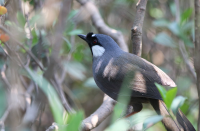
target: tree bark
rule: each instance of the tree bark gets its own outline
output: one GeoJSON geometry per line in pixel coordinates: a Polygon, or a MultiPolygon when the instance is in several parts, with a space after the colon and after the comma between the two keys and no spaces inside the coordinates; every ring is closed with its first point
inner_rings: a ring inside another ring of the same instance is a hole
{"type": "MultiPolygon", "coordinates": [[[[197,85],[198,97],[200,97],[200,0],[195,0],[194,6],[195,8],[195,50],[194,63],[197,77],[197,81],[196,83],[197,85]]],[[[200,113],[199,111],[198,120],[198,130],[200,130],[200,113]]],[[[199,105],[199,110],[200,108],[200,103],[199,105]]]]}
{"type": "Polygon", "coordinates": [[[144,18],[145,14],[146,6],[148,0],[139,0],[137,4],[136,5],[136,15],[133,25],[131,32],[131,36],[133,47],[133,54],[140,56],[141,56],[142,48],[142,30],[144,18]]]}

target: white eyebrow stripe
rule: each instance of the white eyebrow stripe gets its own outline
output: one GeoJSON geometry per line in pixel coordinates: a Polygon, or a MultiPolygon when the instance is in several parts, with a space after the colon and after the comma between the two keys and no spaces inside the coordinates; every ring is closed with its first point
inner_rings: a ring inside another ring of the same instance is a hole
{"type": "Polygon", "coordinates": [[[93,34],[92,37],[95,37],[95,34],[93,34]]]}

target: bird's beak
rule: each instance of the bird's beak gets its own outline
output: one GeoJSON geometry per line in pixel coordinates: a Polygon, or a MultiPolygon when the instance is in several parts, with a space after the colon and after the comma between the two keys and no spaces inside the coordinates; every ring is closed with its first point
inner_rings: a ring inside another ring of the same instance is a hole
{"type": "Polygon", "coordinates": [[[80,34],[78,34],[79,37],[85,41],[86,41],[86,35],[80,34]]]}

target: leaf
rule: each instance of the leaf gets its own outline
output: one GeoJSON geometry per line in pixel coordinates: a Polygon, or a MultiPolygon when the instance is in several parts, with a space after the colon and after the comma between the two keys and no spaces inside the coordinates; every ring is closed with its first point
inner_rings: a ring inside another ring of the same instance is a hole
{"type": "Polygon", "coordinates": [[[75,50],[72,54],[73,58],[77,61],[81,61],[82,60],[84,55],[83,52],[84,45],[83,44],[79,44],[79,46],[78,44],[75,50]]]}
{"type": "Polygon", "coordinates": [[[70,19],[74,17],[78,12],[78,10],[74,10],[70,11],[70,12],[67,19],[69,20],[70,19]]]}
{"type": "Polygon", "coordinates": [[[186,114],[186,112],[187,112],[189,108],[191,103],[190,103],[187,101],[184,102],[184,103],[180,108],[183,113],[186,114]]]}
{"type": "Polygon", "coordinates": [[[173,16],[177,15],[176,14],[176,6],[174,2],[170,4],[170,9],[173,16]]]}
{"type": "Polygon", "coordinates": [[[176,115],[177,112],[179,108],[183,105],[187,98],[182,96],[177,96],[173,101],[171,107],[172,110],[175,115],[176,115]]]}
{"type": "Polygon", "coordinates": [[[193,29],[194,29],[194,23],[195,22],[191,21],[186,23],[182,26],[181,27],[181,33],[182,31],[185,35],[187,32],[192,36],[191,34],[193,29]]]}
{"type": "Polygon", "coordinates": [[[168,29],[174,34],[177,36],[180,36],[181,31],[180,33],[180,28],[177,22],[173,22],[168,25],[168,29]]]}
{"type": "Polygon", "coordinates": [[[40,20],[42,16],[40,14],[36,14],[32,17],[31,18],[29,21],[30,27],[32,27],[36,24],[38,20],[40,20]]]}
{"type": "Polygon", "coordinates": [[[182,24],[189,19],[193,11],[193,10],[194,9],[190,8],[186,10],[181,14],[181,19],[180,23],[182,24]]]}
{"type": "Polygon", "coordinates": [[[191,41],[186,34],[185,35],[183,29],[185,28],[181,29],[180,26],[180,24],[179,26],[177,22],[173,22],[168,25],[168,29],[175,35],[177,36],[184,41],[185,45],[189,47],[194,47],[194,45],[191,41]]]}
{"type": "Polygon", "coordinates": [[[163,99],[164,100],[165,100],[167,91],[166,90],[163,86],[157,83],[155,83],[155,84],[159,91],[163,99]]]}
{"type": "Polygon", "coordinates": [[[84,84],[85,87],[98,88],[98,87],[95,82],[93,77],[91,77],[87,79],[84,84]]]}
{"type": "Polygon", "coordinates": [[[163,116],[159,115],[155,115],[157,116],[153,116],[146,119],[143,124],[143,130],[145,130],[150,127],[152,126],[163,119],[163,116]]]}
{"type": "Polygon", "coordinates": [[[124,119],[120,119],[122,120],[119,120],[112,124],[112,125],[105,129],[105,131],[126,131],[130,128],[128,122],[124,119]]]}
{"type": "Polygon", "coordinates": [[[190,39],[189,39],[187,35],[183,34],[182,33],[180,37],[184,42],[184,43],[187,47],[194,48],[194,45],[190,39]]]}
{"type": "Polygon", "coordinates": [[[167,34],[163,32],[161,33],[159,33],[154,39],[155,42],[162,45],[170,47],[174,48],[172,47],[176,47],[174,40],[167,34]]]}
{"type": "Polygon", "coordinates": [[[82,121],[84,117],[84,115],[83,111],[78,111],[77,113],[73,114],[71,114],[69,115],[67,124],[68,124],[66,131],[79,131],[80,126],[82,121]]]}
{"type": "Polygon", "coordinates": [[[79,80],[83,80],[85,77],[84,73],[86,72],[86,68],[80,63],[78,62],[68,62],[64,64],[64,66],[66,70],[70,75],[79,80]]]}
{"type": "Polygon", "coordinates": [[[74,29],[76,30],[73,30],[67,33],[69,35],[77,35],[83,33],[83,30],[79,29],[74,29]]]}
{"type": "Polygon", "coordinates": [[[23,27],[24,27],[24,26],[26,22],[26,21],[22,13],[21,12],[17,12],[17,19],[19,24],[23,27]]]}
{"type": "Polygon", "coordinates": [[[31,32],[33,38],[32,41],[32,46],[36,45],[38,42],[38,37],[35,29],[34,28],[31,32]]]}
{"type": "Polygon", "coordinates": [[[168,109],[170,109],[170,107],[174,98],[175,98],[177,91],[177,87],[175,87],[167,91],[165,100],[164,101],[168,109]]]}
{"type": "Polygon", "coordinates": [[[41,75],[37,74],[28,68],[27,67],[28,73],[33,81],[40,87],[47,97],[50,104],[50,105],[52,112],[55,122],[62,125],[64,124],[62,116],[63,116],[63,107],[55,90],[49,82],[41,75]]]}
{"type": "Polygon", "coordinates": [[[162,18],[164,14],[163,13],[161,10],[162,9],[156,8],[151,8],[150,11],[150,15],[155,18],[162,18]]]}
{"type": "Polygon", "coordinates": [[[5,25],[10,26],[14,25],[13,24],[11,21],[7,20],[5,21],[5,25]]]}
{"type": "Polygon", "coordinates": [[[1,104],[0,112],[0,116],[2,119],[2,116],[4,113],[6,109],[7,103],[6,95],[6,91],[3,85],[1,84],[4,82],[0,81],[0,106],[1,104]]]}
{"type": "Polygon", "coordinates": [[[64,37],[62,37],[64,41],[63,48],[64,53],[69,53],[70,49],[71,51],[72,46],[68,39],[64,37]]]}
{"type": "Polygon", "coordinates": [[[153,21],[153,25],[156,27],[167,27],[169,23],[167,20],[163,19],[161,19],[153,21]]]}

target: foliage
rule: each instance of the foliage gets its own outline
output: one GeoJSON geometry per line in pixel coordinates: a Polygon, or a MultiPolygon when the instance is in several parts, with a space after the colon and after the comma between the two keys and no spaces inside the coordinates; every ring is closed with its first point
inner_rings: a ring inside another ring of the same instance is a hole
{"type": "MultiPolygon", "coordinates": [[[[45,104],[44,110],[41,108],[41,104],[34,109],[33,113],[36,118],[31,122],[32,128],[38,130],[46,130],[54,121],[60,130],[65,130],[74,131],[79,130],[82,120],[93,113],[99,106],[102,102],[103,94],[96,85],[92,75],[92,56],[87,44],[80,40],[76,35],[91,32],[97,33],[100,27],[96,28],[92,23],[90,13],[82,9],[81,5],[77,2],[73,1],[72,6],[68,15],[63,22],[63,31],[55,41],[57,25],[60,23],[59,12],[62,11],[60,7],[66,7],[61,2],[42,0],[43,1],[29,0],[25,0],[18,2],[9,2],[7,7],[3,7],[4,11],[0,10],[1,18],[1,25],[5,27],[8,31],[0,30],[0,62],[1,70],[0,95],[0,117],[2,117],[11,103],[18,101],[15,112],[11,110],[11,115],[6,116],[6,127],[12,128],[15,123],[22,122],[25,112],[36,102],[45,104]],[[57,86],[59,83],[63,90],[64,96],[68,103],[77,113],[71,113],[67,112],[57,86]],[[45,74],[45,72],[50,65],[59,64],[49,72],[55,70],[54,77],[49,80],[45,74]],[[59,54],[54,62],[50,64],[50,59],[52,59],[55,48],[61,42],[60,49],[55,52],[59,54]],[[43,69],[38,68],[38,63],[34,60],[30,53],[36,57],[43,69]],[[45,96],[37,96],[41,90],[45,96]],[[13,114],[17,114],[20,116],[13,117],[13,114]],[[2,79],[4,75],[6,79],[2,79]]],[[[155,64],[168,74],[176,83],[177,87],[166,90],[163,86],[156,84],[164,101],[169,109],[175,114],[180,107],[183,112],[196,127],[197,120],[198,106],[196,102],[198,98],[195,88],[195,81],[188,71],[183,57],[180,53],[179,41],[183,42],[186,49],[186,56],[191,66],[193,66],[193,58],[194,22],[193,18],[194,10],[191,1],[180,1],[180,16],[177,16],[177,9],[174,1],[159,1],[154,0],[148,1],[143,28],[143,48],[142,57],[155,64]]],[[[121,31],[128,45],[130,42],[130,32],[136,13],[135,6],[138,1],[128,0],[94,1],[106,25],[110,27],[121,31]]],[[[124,98],[120,96],[119,100],[125,103],[118,103],[115,107],[112,119],[107,126],[99,130],[113,131],[118,130],[122,131],[127,130],[131,126],[145,130],[163,130],[164,128],[161,123],[162,117],[149,110],[151,107],[144,103],[144,109],[139,113],[125,120],[122,114],[127,106],[129,97],[124,98]],[[131,125],[127,122],[130,121],[131,125]]],[[[1,1],[1,5],[5,5],[5,1],[1,1]]],[[[119,93],[127,92],[127,90],[123,90],[119,93]]],[[[22,126],[27,125],[24,122],[22,126]]]]}

